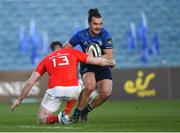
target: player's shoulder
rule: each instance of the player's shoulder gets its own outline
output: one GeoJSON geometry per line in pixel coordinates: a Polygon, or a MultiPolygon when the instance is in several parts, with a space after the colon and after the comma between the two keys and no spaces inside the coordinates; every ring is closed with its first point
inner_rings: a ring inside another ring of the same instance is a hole
{"type": "Polygon", "coordinates": [[[100,38],[104,40],[108,39],[106,38],[111,38],[111,36],[109,32],[104,28],[103,27],[100,33],[100,38]]]}
{"type": "Polygon", "coordinates": [[[85,53],[77,49],[71,48],[70,47],[69,51],[76,56],[83,56],[85,53]]]}
{"type": "Polygon", "coordinates": [[[104,28],[102,28],[101,32],[101,36],[102,40],[103,40],[109,44],[112,44],[112,38],[109,32],[104,28]]]}
{"type": "Polygon", "coordinates": [[[57,54],[62,53],[62,49],[59,49],[50,53],[46,56],[45,55],[44,60],[49,59],[50,59],[57,56],[57,54]]]}
{"type": "Polygon", "coordinates": [[[70,53],[75,53],[79,52],[79,50],[72,48],[64,48],[63,47],[62,52],[67,53],[65,52],[70,53]]]}
{"type": "Polygon", "coordinates": [[[109,34],[109,32],[104,28],[102,28],[101,33],[103,35],[109,34]]]}
{"type": "Polygon", "coordinates": [[[81,54],[81,51],[73,48],[69,48],[66,50],[70,50],[68,51],[78,53],[80,52],[81,54]]]}
{"type": "Polygon", "coordinates": [[[51,58],[60,56],[61,55],[71,55],[72,56],[80,53],[75,49],[73,48],[65,48],[57,50],[56,51],[51,53],[47,56],[46,57],[45,61],[47,59],[51,59],[51,58]]]}
{"type": "Polygon", "coordinates": [[[76,32],[76,34],[81,35],[87,34],[88,32],[88,28],[84,28],[86,29],[80,29],[80,30],[76,32]]]}

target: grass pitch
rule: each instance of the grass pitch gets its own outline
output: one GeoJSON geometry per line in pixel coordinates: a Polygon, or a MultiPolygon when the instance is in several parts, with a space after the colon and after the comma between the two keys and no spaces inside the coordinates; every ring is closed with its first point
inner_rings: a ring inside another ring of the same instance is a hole
{"type": "Polygon", "coordinates": [[[47,125],[36,125],[36,121],[37,113],[39,108],[39,104],[23,104],[14,111],[10,111],[10,105],[0,104],[0,131],[3,132],[24,132],[22,131],[31,132],[62,132],[92,132],[90,131],[97,132],[95,131],[102,132],[111,132],[115,131],[122,132],[127,132],[125,131],[132,132],[134,131],[139,132],[155,132],[153,131],[162,132],[180,132],[180,100],[137,100],[135,101],[106,101],[103,105],[92,111],[89,115],[89,121],[86,123],[79,123],[66,126],[57,124],[47,125]]]}

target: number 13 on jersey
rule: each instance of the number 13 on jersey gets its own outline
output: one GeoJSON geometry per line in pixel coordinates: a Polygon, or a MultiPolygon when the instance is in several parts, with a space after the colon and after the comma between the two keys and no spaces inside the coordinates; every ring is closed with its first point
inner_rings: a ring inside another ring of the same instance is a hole
{"type": "Polygon", "coordinates": [[[64,56],[60,56],[52,58],[53,64],[54,67],[58,66],[69,65],[69,61],[67,56],[63,55],[64,56]]]}

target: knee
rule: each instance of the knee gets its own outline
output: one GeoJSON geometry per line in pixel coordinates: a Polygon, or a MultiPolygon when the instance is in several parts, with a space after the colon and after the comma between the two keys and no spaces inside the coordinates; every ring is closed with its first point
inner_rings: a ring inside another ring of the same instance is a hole
{"type": "Polygon", "coordinates": [[[89,84],[91,83],[85,85],[85,90],[88,92],[92,92],[95,88],[95,84],[89,84]]]}
{"type": "Polygon", "coordinates": [[[102,99],[106,100],[107,99],[111,96],[112,91],[106,91],[104,92],[103,92],[100,94],[102,98],[102,99]]]}
{"type": "Polygon", "coordinates": [[[95,88],[96,87],[92,85],[89,85],[85,86],[85,87],[83,91],[83,94],[87,97],[89,97],[95,88]]]}
{"type": "Polygon", "coordinates": [[[45,123],[45,118],[47,117],[43,116],[38,116],[36,122],[38,125],[44,123],[45,123]]]}

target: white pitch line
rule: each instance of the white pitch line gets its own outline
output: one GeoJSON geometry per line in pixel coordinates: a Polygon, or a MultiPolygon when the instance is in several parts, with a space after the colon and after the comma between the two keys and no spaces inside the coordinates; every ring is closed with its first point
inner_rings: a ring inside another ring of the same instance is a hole
{"type": "Polygon", "coordinates": [[[61,126],[62,125],[58,126],[53,126],[55,127],[51,126],[53,127],[49,126],[37,126],[23,125],[12,126],[14,125],[10,126],[6,125],[8,126],[0,125],[0,127],[4,128],[8,128],[12,127],[17,128],[15,127],[20,128],[32,128],[43,129],[41,128],[46,129],[82,129],[78,127],[71,127],[63,125],[61,126]]]}
{"type": "Polygon", "coordinates": [[[81,129],[77,127],[78,128],[73,127],[63,126],[53,126],[55,127],[47,126],[31,126],[25,125],[27,126],[23,125],[20,125],[16,127],[23,128],[38,128],[51,129],[81,129]]]}

